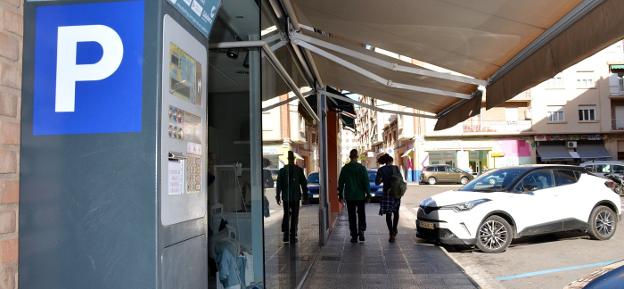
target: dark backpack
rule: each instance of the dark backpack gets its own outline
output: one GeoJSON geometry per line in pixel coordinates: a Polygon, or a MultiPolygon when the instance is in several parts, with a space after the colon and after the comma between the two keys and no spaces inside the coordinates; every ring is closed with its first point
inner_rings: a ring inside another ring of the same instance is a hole
{"type": "Polygon", "coordinates": [[[394,198],[399,199],[405,194],[407,187],[407,185],[402,176],[400,172],[396,166],[393,166],[393,173],[391,177],[390,178],[390,185],[389,194],[394,197],[394,198]]]}

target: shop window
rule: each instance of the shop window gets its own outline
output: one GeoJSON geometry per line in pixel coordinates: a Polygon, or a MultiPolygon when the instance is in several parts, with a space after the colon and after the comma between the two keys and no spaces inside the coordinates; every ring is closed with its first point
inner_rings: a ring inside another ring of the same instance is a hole
{"type": "Polygon", "coordinates": [[[594,105],[581,105],[578,110],[579,116],[579,121],[584,122],[592,122],[597,120],[597,113],[596,106],[594,105]]]}
{"type": "Polygon", "coordinates": [[[548,119],[549,123],[560,123],[565,122],[565,111],[563,110],[563,106],[548,106],[548,113],[547,111],[548,119]]]}

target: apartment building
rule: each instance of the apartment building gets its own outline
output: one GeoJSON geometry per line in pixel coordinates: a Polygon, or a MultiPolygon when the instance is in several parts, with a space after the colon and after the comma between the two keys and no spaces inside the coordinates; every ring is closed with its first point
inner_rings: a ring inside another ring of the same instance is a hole
{"type": "MultiPolygon", "coordinates": [[[[262,127],[263,157],[267,159],[271,162],[269,169],[276,170],[280,168],[287,163],[287,151],[292,150],[295,154],[297,164],[303,167],[306,174],[318,170],[318,141],[316,128],[312,126],[304,119],[298,111],[299,100],[294,100],[285,105],[278,106],[262,112],[262,127]]],[[[285,101],[295,95],[291,93],[280,96],[263,102],[263,107],[269,107],[280,102],[285,101]]]]}
{"type": "Polygon", "coordinates": [[[344,127],[340,129],[339,141],[340,149],[340,153],[339,164],[341,165],[346,163],[350,161],[349,154],[352,149],[359,149],[359,146],[355,131],[344,127]]]}
{"type": "Polygon", "coordinates": [[[447,130],[433,131],[434,121],[426,120],[425,142],[419,147],[425,157],[420,160],[422,165],[440,163],[447,163],[475,173],[491,168],[530,163],[553,163],[576,164],[583,161],[624,158],[624,136],[619,128],[624,129],[624,96],[621,77],[611,71],[610,67],[614,67],[614,63],[621,63],[624,55],[622,42],[618,42],[558,74],[554,77],[526,91],[507,102],[502,106],[488,110],[482,109],[481,114],[447,130]]]}
{"type": "MultiPolygon", "coordinates": [[[[394,163],[399,166],[409,182],[414,178],[414,143],[421,135],[420,125],[421,119],[409,116],[375,111],[366,108],[360,107],[357,114],[357,137],[359,144],[359,148],[364,160],[363,163],[369,168],[377,168],[376,158],[383,154],[387,153],[395,159],[394,163]]],[[[396,111],[401,111],[413,113],[417,111],[405,107],[373,99],[362,95],[359,100],[364,103],[371,104],[384,109],[396,111]]]]}

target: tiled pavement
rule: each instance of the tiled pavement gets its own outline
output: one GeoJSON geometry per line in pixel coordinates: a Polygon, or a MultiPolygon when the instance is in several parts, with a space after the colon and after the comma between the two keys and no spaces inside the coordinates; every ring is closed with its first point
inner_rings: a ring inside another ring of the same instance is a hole
{"type": "Polygon", "coordinates": [[[301,206],[300,212],[298,236],[299,241],[296,245],[288,244],[284,244],[282,240],[281,223],[283,211],[279,210],[275,210],[270,218],[265,219],[265,227],[264,231],[265,237],[265,288],[270,289],[285,289],[296,288],[312,264],[314,257],[320,250],[319,244],[318,213],[318,205],[301,206]]]}
{"type": "Polygon", "coordinates": [[[349,243],[348,222],[346,214],[340,216],[335,229],[331,235],[327,245],[321,248],[319,256],[304,284],[303,288],[308,289],[413,289],[473,289],[477,288],[466,275],[440,248],[427,244],[419,243],[415,236],[413,226],[410,229],[410,222],[402,221],[396,243],[389,243],[385,219],[377,214],[378,204],[369,204],[367,208],[367,223],[366,242],[355,244],[349,243]]]}

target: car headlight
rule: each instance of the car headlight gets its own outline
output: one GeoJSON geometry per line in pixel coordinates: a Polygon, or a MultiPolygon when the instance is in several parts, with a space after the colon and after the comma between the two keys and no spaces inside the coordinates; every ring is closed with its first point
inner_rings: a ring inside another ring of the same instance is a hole
{"type": "Polygon", "coordinates": [[[466,211],[470,210],[476,206],[483,203],[491,201],[492,200],[488,199],[483,198],[485,199],[481,199],[469,201],[461,203],[443,206],[442,205],[441,209],[450,209],[458,212],[461,211],[466,211]]]}

